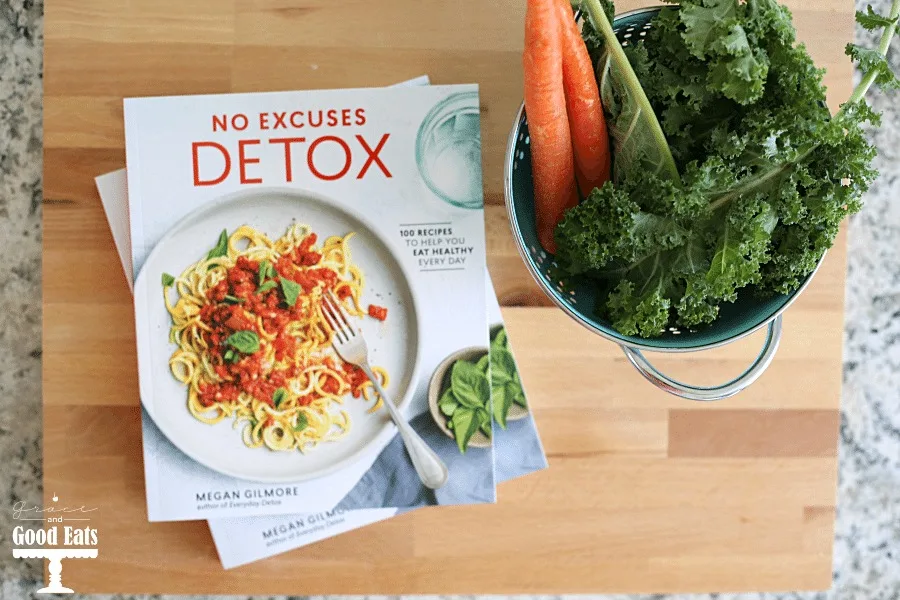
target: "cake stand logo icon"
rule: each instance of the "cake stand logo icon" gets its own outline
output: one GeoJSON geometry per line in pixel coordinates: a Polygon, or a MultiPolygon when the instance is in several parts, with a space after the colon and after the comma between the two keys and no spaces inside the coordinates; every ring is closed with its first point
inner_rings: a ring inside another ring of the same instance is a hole
{"type": "Polygon", "coordinates": [[[26,523],[14,526],[12,539],[14,546],[12,555],[16,558],[45,559],[49,560],[49,580],[47,586],[37,590],[37,593],[69,594],[75,591],[62,585],[62,559],[77,559],[96,558],[98,554],[98,543],[97,530],[90,525],[91,514],[98,509],[83,506],[73,507],[59,505],[59,497],[54,493],[52,505],[42,509],[36,506],[30,506],[23,501],[16,503],[13,508],[13,520],[26,523]]]}

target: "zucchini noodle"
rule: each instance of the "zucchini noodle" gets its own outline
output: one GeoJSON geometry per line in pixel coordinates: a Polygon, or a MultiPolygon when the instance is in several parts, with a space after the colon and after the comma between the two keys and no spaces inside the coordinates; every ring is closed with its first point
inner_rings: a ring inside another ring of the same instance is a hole
{"type": "MultiPolygon", "coordinates": [[[[309,451],[323,442],[339,440],[350,432],[351,420],[342,403],[348,395],[373,403],[370,414],[383,405],[371,382],[360,369],[339,359],[331,344],[332,334],[322,313],[322,294],[331,289],[351,317],[363,318],[366,314],[361,303],[364,274],[352,262],[348,243],[354,234],[330,237],[317,247],[317,237],[306,224],[293,224],[282,237],[272,241],[263,233],[245,224],[229,236],[223,231],[218,244],[207,256],[186,268],[177,278],[163,273],[164,304],[172,319],[169,340],[177,347],[168,360],[173,377],[187,387],[187,408],[202,423],[216,424],[230,417],[244,444],[251,448],[265,447],[275,451],[309,451]]],[[[372,370],[383,387],[389,384],[388,372],[376,366],[372,370]]]]}

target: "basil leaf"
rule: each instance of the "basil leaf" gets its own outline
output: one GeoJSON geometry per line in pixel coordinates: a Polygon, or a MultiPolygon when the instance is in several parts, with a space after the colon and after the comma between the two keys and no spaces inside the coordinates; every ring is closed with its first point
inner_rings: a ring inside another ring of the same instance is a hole
{"type": "Polygon", "coordinates": [[[261,294],[268,292],[277,287],[278,284],[275,282],[270,280],[260,285],[256,291],[256,293],[261,294]]]}
{"type": "Polygon", "coordinates": [[[294,427],[294,431],[298,432],[303,430],[307,428],[309,424],[308,419],[305,413],[299,413],[297,417],[297,423],[294,427]]]}
{"type": "Polygon", "coordinates": [[[281,388],[277,388],[273,394],[273,407],[278,408],[282,402],[283,402],[287,395],[287,389],[279,387],[281,388]]]}
{"type": "Polygon", "coordinates": [[[459,404],[453,396],[453,391],[451,388],[447,388],[441,396],[441,398],[438,402],[438,407],[445,416],[452,417],[454,412],[459,406],[459,404]]]}
{"type": "Polygon", "coordinates": [[[480,426],[480,420],[475,410],[467,407],[459,407],[454,413],[451,420],[456,441],[459,449],[461,453],[465,453],[469,442],[474,434],[480,426]]]}
{"type": "Polygon", "coordinates": [[[490,439],[492,430],[491,423],[492,419],[490,414],[487,409],[482,408],[480,409],[476,409],[476,414],[479,420],[479,427],[490,439]]]}
{"type": "Polygon", "coordinates": [[[512,401],[517,404],[523,407],[527,407],[526,397],[524,393],[524,390],[520,382],[516,382],[515,384],[507,384],[507,388],[508,392],[512,394],[512,401]]]}
{"type": "Polygon", "coordinates": [[[259,351],[260,347],[258,335],[254,331],[245,330],[239,331],[232,334],[226,339],[225,344],[244,354],[252,354],[259,351]]]}
{"type": "Polygon", "coordinates": [[[490,439],[492,438],[492,429],[491,420],[489,419],[482,423],[480,427],[481,431],[490,439]]]}
{"type": "Polygon", "coordinates": [[[245,302],[245,299],[236,297],[231,295],[226,295],[224,298],[224,302],[230,304],[240,304],[245,302]]]}
{"type": "Polygon", "coordinates": [[[229,348],[225,353],[223,357],[224,361],[231,361],[234,357],[234,350],[229,348]]]}
{"type": "Polygon", "coordinates": [[[219,237],[216,245],[207,255],[207,260],[214,258],[225,256],[227,255],[228,239],[227,230],[223,229],[219,237]]]}
{"type": "Polygon", "coordinates": [[[260,262],[258,272],[258,285],[262,286],[264,281],[268,276],[269,270],[271,266],[268,260],[265,259],[260,262]]]}
{"type": "Polygon", "coordinates": [[[506,385],[492,388],[492,410],[494,418],[503,429],[507,429],[507,416],[512,403],[512,398],[506,385]]]}
{"type": "Polygon", "coordinates": [[[490,387],[486,375],[471,362],[464,360],[459,360],[453,366],[451,374],[451,385],[455,397],[462,406],[470,408],[477,408],[482,407],[490,400],[490,387]]]}
{"type": "Polygon", "coordinates": [[[490,376],[490,358],[489,354],[487,354],[481,358],[480,358],[476,364],[476,368],[483,372],[486,376],[490,376]]]}
{"type": "Polygon", "coordinates": [[[170,274],[163,272],[161,278],[163,287],[169,287],[173,285],[176,279],[170,274]]]}
{"type": "Polygon", "coordinates": [[[477,397],[472,395],[457,395],[456,393],[453,395],[457,396],[458,403],[462,406],[473,409],[482,408],[484,405],[484,403],[479,401],[477,397]]]}
{"type": "Polygon", "coordinates": [[[300,293],[302,290],[301,286],[292,280],[281,277],[279,278],[282,292],[284,296],[287,305],[293,307],[296,303],[300,293]]]}
{"type": "Polygon", "coordinates": [[[517,369],[515,361],[511,353],[504,348],[492,346],[490,355],[491,357],[491,371],[490,371],[492,387],[502,386],[504,384],[515,379],[517,373],[517,369]]]}
{"type": "Polygon", "coordinates": [[[506,331],[505,327],[501,327],[496,333],[494,338],[491,343],[492,347],[495,346],[504,348],[508,348],[508,340],[506,331]]]}
{"type": "Polygon", "coordinates": [[[448,430],[449,428],[452,432],[454,429],[454,425],[452,420],[448,420],[447,424],[448,430]]]}

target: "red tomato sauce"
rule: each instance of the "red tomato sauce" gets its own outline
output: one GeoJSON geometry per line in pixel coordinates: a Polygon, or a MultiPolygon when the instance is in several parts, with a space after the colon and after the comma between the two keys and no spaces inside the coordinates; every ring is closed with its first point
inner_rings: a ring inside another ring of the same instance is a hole
{"type": "MultiPolygon", "coordinates": [[[[260,282],[260,262],[241,256],[228,271],[225,278],[206,292],[208,303],[201,308],[199,318],[211,329],[202,333],[216,374],[224,380],[220,383],[202,385],[199,391],[200,404],[208,407],[220,402],[236,402],[241,393],[248,393],[258,400],[273,406],[273,396],[278,388],[285,388],[300,375],[301,368],[292,364],[284,369],[263,365],[266,345],[273,345],[276,362],[292,361],[298,350],[296,339],[287,333],[287,326],[293,322],[309,318],[299,299],[293,307],[287,305],[279,278],[288,279],[298,284],[306,295],[319,286],[332,291],[339,283],[336,272],[318,266],[322,259],[322,254],[312,249],[318,238],[312,232],[290,253],[282,256],[273,264],[274,274],[260,282]],[[226,340],[237,331],[249,331],[256,334],[260,343],[259,351],[248,355],[226,345],[226,340]],[[259,288],[270,281],[276,285],[260,293],[259,288]],[[263,333],[276,336],[271,342],[264,338],[263,333]],[[231,361],[225,358],[230,351],[231,361]]],[[[337,367],[329,356],[321,362],[345,375],[344,382],[325,374],[320,381],[321,389],[336,395],[347,383],[354,397],[360,397],[360,388],[368,379],[361,369],[346,362],[337,367]]],[[[335,293],[342,299],[352,295],[348,286],[340,286],[335,293]]],[[[318,397],[312,393],[300,398],[300,405],[308,405],[318,397]]]]}

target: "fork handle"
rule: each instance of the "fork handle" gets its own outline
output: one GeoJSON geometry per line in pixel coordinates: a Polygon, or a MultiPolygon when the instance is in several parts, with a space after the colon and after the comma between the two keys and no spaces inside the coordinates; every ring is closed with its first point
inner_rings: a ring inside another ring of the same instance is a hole
{"type": "Polygon", "coordinates": [[[409,424],[383,389],[368,365],[364,363],[361,367],[372,382],[378,395],[381,397],[401,435],[413,465],[420,479],[425,486],[431,489],[439,489],[447,482],[449,475],[446,465],[409,424]]]}

